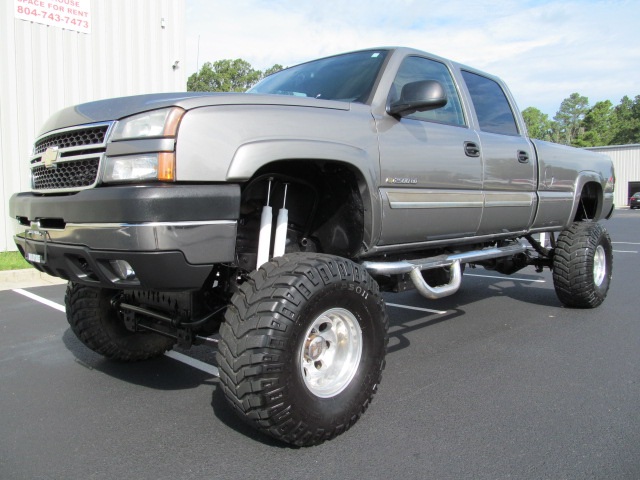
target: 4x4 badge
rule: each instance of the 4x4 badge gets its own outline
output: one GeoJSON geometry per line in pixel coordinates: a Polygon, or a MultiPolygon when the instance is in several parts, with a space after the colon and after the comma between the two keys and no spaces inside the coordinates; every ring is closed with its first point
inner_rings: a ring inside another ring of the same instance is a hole
{"type": "Polygon", "coordinates": [[[42,160],[46,168],[55,167],[55,163],[58,159],[59,155],[59,147],[55,146],[47,148],[42,158],[42,160]]]}

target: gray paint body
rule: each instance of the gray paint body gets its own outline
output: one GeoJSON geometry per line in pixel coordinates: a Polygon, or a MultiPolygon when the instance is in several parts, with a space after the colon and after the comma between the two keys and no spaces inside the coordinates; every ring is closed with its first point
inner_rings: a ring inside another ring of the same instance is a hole
{"type": "Polygon", "coordinates": [[[43,127],[41,134],[76,125],[118,120],[137,113],[173,106],[186,109],[175,138],[107,142],[106,157],[175,149],[177,182],[244,183],[261,167],[280,160],[316,161],[323,160],[343,162],[359,173],[365,213],[365,237],[361,258],[391,251],[403,252],[436,246],[478,242],[498,238],[514,238],[528,232],[561,230],[575,217],[582,185],[595,181],[603,192],[596,220],[608,214],[613,206],[613,166],[607,157],[595,153],[528,139],[524,122],[508,89],[499,79],[436,56],[410,49],[398,48],[390,51],[368,104],[351,103],[290,96],[246,94],[197,94],[189,93],[150,95],[99,101],[66,109],[53,116],[43,127]],[[426,57],[443,63],[452,74],[466,119],[466,126],[456,126],[393,116],[386,113],[389,92],[401,62],[409,55],[426,57]],[[496,81],[503,89],[516,119],[518,135],[501,135],[481,131],[461,69],[479,73],[496,81]],[[468,157],[462,145],[472,141],[480,147],[480,157],[468,157]],[[529,156],[525,163],[518,160],[519,151],[529,156]]]}
{"type": "Polygon", "coordinates": [[[572,220],[581,186],[588,179],[601,185],[604,195],[601,212],[606,215],[612,207],[612,191],[605,185],[613,173],[609,158],[586,151],[538,141],[534,144],[526,137],[526,126],[508,89],[500,79],[436,56],[409,49],[396,49],[388,60],[370,105],[354,104],[293,97],[243,95],[215,97],[216,105],[194,108],[185,115],[177,137],[178,180],[245,181],[259,168],[271,162],[284,159],[314,160],[321,159],[343,161],[360,171],[368,187],[367,210],[371,214],[365,221],[369,235],[364,241],[370,253],[401,248],[410,244],[412,249],[449,239],[473,241],[477,237],[514,235],[532,230],[557,230],[569,224],[572,220]],[[453,74],[468,125],[460,127],[391,116],[386,113],[387,97],[396,73],[403,59],[409,55],[420,55],[443,62],[453,74]],[[481,131],[467,89],[460,73],[462,68],[491,78],[502,86],[516,118],[519,135],[500,135],[481,131]],[[462,146],[465,141],[478,142],[482,155],[476,158],[466,157],[462,146]],[[528,163],[519,163],[517,151],[525,151],[529,156],[528,163]],[[412,184],[393,184],[391,179],[412,179],[412,184]]]}

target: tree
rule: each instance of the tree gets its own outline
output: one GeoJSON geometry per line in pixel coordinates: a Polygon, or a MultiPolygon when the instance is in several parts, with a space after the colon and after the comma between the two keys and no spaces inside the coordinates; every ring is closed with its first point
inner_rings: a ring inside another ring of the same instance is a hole
{"type": "Polygon", "coordinates": [[[611,144],[615,144],[619,145],[623,144],[640,143],[640,94],[633,101],[627,96],[623,97],[619,105],[615,107],[613,115],[613,123],[614,133],[611,144]]]}
{"type": "Polygon", "coordinates": [[[267,70],[264,75],[260,70],[255,70],[248,61],[240,59],[224,59],[213,63],[207,62],[203,65],[200,71],[191,75],[188,80],[187,85],[187,91],[194,91],[217,92],[242,92],[247,90],[265,76],[265,74],[271,74],[282,69],[282,66],[277,64],[267,70]]]}
{"type": "Polygon", "coordinates": [[[545,114],[535,107],[529,107],[522,111],[522,115],[524,119],[530,137],[542,140],[551,140],[552,127],[552,123],[547,114],[545,114]]]}
{"type": "Polygon", "coordinates": [[[554,119],[557,125],[556,137],[554,140],[567,145],[572,145],[580,132],[582,126],[582,122],[589,109],[589,102],[587,97],[582,96],[577,93],[572,93],[569,98],[564,99],[554,119]]]}
{"type": "Polygon", "coordinates": [[[574,142],[575,146],[586,147],[610,145],[615,135],[614,126],[614,111],[613,104],[608,100],[598,102],[587,112],[582,123],[582,131],[574,142]]]}
{"type": "Polygon", "coordinates": [[[263,78],[273,74],[279,71],[284,69],[284,67],[283,66],[279,64],[276,64],[264,71],[263,78]]]}

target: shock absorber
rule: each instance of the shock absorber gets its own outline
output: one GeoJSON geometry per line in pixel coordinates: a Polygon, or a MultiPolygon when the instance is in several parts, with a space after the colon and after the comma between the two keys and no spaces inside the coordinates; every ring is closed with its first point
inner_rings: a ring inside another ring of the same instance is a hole
{"type": "Polygon", "coordinates": [[[278,257],[284,255],[286,246],[288,219],[288,211],[286,208],[286,199],[288,184],[285,183],[283,206],[279,211],[277,219],[274,245],[273,252],[273,257],[278,257]]]}
{"type": "Polygon", "coordinates": [[[268,189],[266,204],[263,208],[261,218],[258,247],[257,262],[256,268],[258,268],[268,261],[271,244],[272,222],[273,217],[272,210],[269,204],[270,202],[271,184],[273,179],[269,178],[268,189]]]}

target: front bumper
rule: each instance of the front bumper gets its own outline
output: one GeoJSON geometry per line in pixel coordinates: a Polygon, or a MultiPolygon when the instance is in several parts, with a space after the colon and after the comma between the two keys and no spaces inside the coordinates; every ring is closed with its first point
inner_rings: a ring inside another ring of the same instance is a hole
{"type": "Polygon", "coordinates": [[[172,185],[168,186],[129,186],[89,189],[73,195],[56,196],[41,196],[28,193],[15,194],[10,201],[10,215],[16,220],[14,241],[25,258],[39,270],[74,282],[110,288],[136,288],[158,290],[189,290],[201,288],[212,271],[214,264],[234,261],[237,224],[240,201],[240,190],[238,185],[172,185]],[[136,273],[134,278],[121,278],[112,261],[126,261],[136,273]]]}

